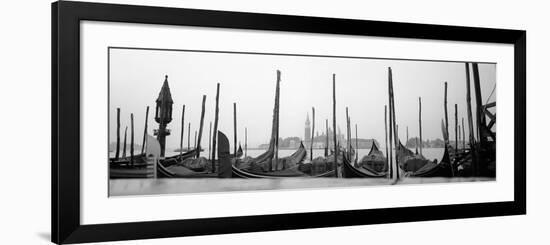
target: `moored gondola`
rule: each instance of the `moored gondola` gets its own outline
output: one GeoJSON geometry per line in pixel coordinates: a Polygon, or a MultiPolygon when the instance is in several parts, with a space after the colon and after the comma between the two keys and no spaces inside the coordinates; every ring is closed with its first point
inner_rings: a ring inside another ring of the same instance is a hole
{"type": "Polygon", "coordinates": [[[405,172],[405,176],[410,177],[452,177],[451,162],[449,155],[449,151],[448,146],[445,147],[443,156],[440,162],[438,164],[437,160],[430,161],[423,156],[419,154],[414,153],[399,142],[399,146],[397,150],[397,155],[400,168],[405,172]]]}
{"type": "MultiPolygon", "coordinates": [[[[258,168],[258,165],[252,165],[247,168],[239,168],[235,166],[236,170],[237,169],[243,172],[241,174],[238,170],[236,173],[238,175],[242,175],[251,174],[250,176],[254,175],[267,176],[295,177],[302,176],[306,176],[306,174],[299,170],[298,165],[300,163],[306,158],[307,152],[304,145],[300,143],[300,146],[292,155],[274,160],[276,159],[268,159],[264,162],[264,166],[280,166],[281,170],[271,171],[267,171],[262,168],[258,168]]],[[[240,162],[238,166],[243,166],[240,162]]]]}
{"type": "Polygon", "coordinates": [[[451,160],[450,160],[448,147],[445,147],[444,154],[440,162],[438,164],[434,159],[434,162],[428,162],[421,168],[416,171],[409,174],[410,177],[453,177],[451,166],[451,160]]]}
{"type": "Polygon", "coordinates": [[[399,166],[403,171],[408,172],[415,172],[424,167],[424,165],[428,164],[430,161],[420,154],[416,154],[407,148],[399,141],[399,144],[397,148],[396,153],[399,165],[399,166]]]}
{"type": "Polygon", "coordinates": [[[345,178],[382,178],[387,177],[387,172],[379,173],[368,169],[363,167],[359,168],[354,167],[352,164],[353,159],[348,159],[350,158],[346,155],[348,154],[343,154],[342,175],[345,178]]]}
{"type": "Polygon", "coordinates": [[[151,164],[141,164],[138,166],[121,166],[115,167],[111,166],[109,169],[109,178],[112,179],[118,179],[125,178],[123,179],[132,178],[153,178],[155,173],[154,172],[155,170],[153,165],[151,164]]]}
{"type": "Polygon", "coordinates": [[[388,170],[386,159],[386,158],[382,152],[381,152],[376,144],[373,139],[373,142],[369,153],[361,159],[356,167],[359,168],[363,168],[371,172],[378,173],[383,174],[381,173],[386,173],[388,170]]]}
{"type": "Polygon", "coordinates": [[[196,156],[197,152],[197,149],[193,149],[191,150],[180,155],[180,154],[168,157],[165,158],[160,160],[164,165],[165,166],[170,166],[175,164],[180,163],[185,160],[196,156]]]}
{"type": "Polygon", "coordinates": [[[130,160],[133,156],[134,164],[137,165],[144,164],[145,162],[145,153],[141,154],[139,154],[131,156],[121,157],[117,158],[119,159],[113,158],[109,158],[109,165],[112,166],[120,166],[129,165],[131,160],[130,160]]]}
{"type": "MultiPolygon", "coordinates": [[[[222,178],[231,177],[230,172],[231,159],[233,156],[229,154],[229,142],[226,136],[220,131],[218,131],[218,154],[219,158],[218,162],[219,164],[217,172],[207,171],[194,171],[186,167],[179,165],[171,166],[166,168],[161,162],[157,166],[158,176],[162,178],[222,178]]],[[[205,159],[203,158],[192,159],[194,160],[205,159]]],[[[210,167],[210,162],[205,165],[210,167]]]]}
{"type": "MultiPolygon", "coordinates": [[[[189,158],[195,156],[197,151],[196,149],[192,149],[192,150],[186,152],[180,155],[180,154],[175,155],[167,157],[162,160],[165,164],[166,165],[171,165],[189,158]]],[[[113,158],[110,158],[109,161],[110,166],[119,166],[130,165],[130,156],[125,157],[117,159],[113,158]]],[[[134,166],[142,165],[146,163],[146,160],[145,153],[136,155],[133,156],[134,160],[134,166]]]]}

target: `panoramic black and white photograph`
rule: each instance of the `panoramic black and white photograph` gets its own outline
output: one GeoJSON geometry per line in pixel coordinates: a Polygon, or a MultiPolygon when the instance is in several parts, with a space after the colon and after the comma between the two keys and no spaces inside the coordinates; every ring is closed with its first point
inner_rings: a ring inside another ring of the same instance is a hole
{"type": "Polygon", "coordinates": [[[269,190],[422,184],[428,185],[463,182],[496,181],[496,63],[476,61],[416,60],[377,57],[354,57],[234,52],[198,50],[171,50],[143,48],[110,47],[108,51],[109,111],[107,152],[97,154],[108,154],[109,196],[116,196],[269,190]]]}

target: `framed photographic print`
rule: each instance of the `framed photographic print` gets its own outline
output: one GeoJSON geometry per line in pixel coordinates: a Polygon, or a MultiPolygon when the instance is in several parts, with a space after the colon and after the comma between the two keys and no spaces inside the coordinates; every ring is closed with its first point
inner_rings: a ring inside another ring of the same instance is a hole
{"type": "Polygon", "coordinates": [[[525,31],[421,24],[154,7],[63,1],[52,3],[52,242],[73,243],[246,232],[525,214],[525,93],[525,31]]]}

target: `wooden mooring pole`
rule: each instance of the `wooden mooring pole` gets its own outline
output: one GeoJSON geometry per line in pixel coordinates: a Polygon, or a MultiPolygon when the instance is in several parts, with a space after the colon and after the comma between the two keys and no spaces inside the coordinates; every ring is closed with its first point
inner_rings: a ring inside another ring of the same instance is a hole
{"type": "Polygon", "coordinates": [[[462,128],[462,139],[463,149],[466,149],[465,144],[465,132],[464,121],[464,117],[460,118],[462,119],[461,130],[462,128]]]}
{"type": "Polygon", "coordinates": [[[216,172],[216,137],[218,134],[218,124],[219,104],[219,97],[220,83],[217,83],[216,97],[215,100],[215,114],[214,125],[212,143],[212,155],[211,159],[212,163],[212,172],[216,172]]]}
{"type": "Polygon", "coordinates": [[[325,159],[328,155],[329,143],[329,134],[328,119],[326,119],[325,129],[326,133],[325,132],[326,137],[325,150],[324,155],[325,159]]]}
{"type": "Polygon", "coordinates": [[[418,147],[418,137],[416,137],[415,140],[415,146],[416,150],[415,148],[415,154],[419,155],[417,154],[419,154],[418,147]]]}
{"type": "Polygon", "coordinates": [[[391,177],[391,166],[389,165],[388,146],[388,128],[387,115],[388,117],[387,109],[387,105],[385,105],[384,108],[384,117],[385,135],[385,159],[386,167],[390,173],[390,179],[391,177]]]}
{"type": "Polygon", "coordinates": [[[212,131],[212,122],[210,122],[209,125],[209,136],[208,140],[209,138],[208,149],[208,160],[211,160],[211,147],[212,131]]]}
{"type": "Polygon", "coordinates": [[[191,127],[191,123],[189,121],[188,126],[188,137],[187,144],[188,142],[187,146],[187,150],[188,152],[191,148],[190,147],[190,135],[191,135],[190,131],[191,127]]]}
{"type": "MultiPolygon", "coordinates": [[[[395,136],[397,137],[398,141],[399,142],[400,142],[399,135],[399,128],[398,124],[396,124],[395,129],[395,136]]],[[[400,147],[400,146],[401,145],[397,146],[400,147]]]]}
{"type": "Polygon", "coordinates": [[[348,156],[348,158],[350,158],[351,148],[351,143],[349,137],[349,119],[348,108],[346,105],[346,145],[348,156]]]}
{"type": "Polygon", "coordinates": [[[472,63],[474,83],[474,89],[476,97],[476,117],[477,121],[476,126],[478,134],[478,138],[481,148],[485,148],[487,140],[486,134],[484,130],[486,123],[486,118],[485,114],[483,110],[482,99],[480,84],[480,79],[478,63],[472,63]]]}
{"type": "Polygon", "coordinates": [[[233,113],[234,121],[233,119],[234,129],[234,148],[234,156],[237,156],[237,115],[236,108],[236,104],[234,101],[233,106],[233,113]]]}
{"type": "Polygon", "coordinates": [[[315,109],[316,108],[312,107],[312,128],[311,135],[310,152],[310,161],[314,160],[313,159],[313,148],[315,133],[314,135],[315,129],[315,109]]]}
{"type": "Polygon", "coordinates": [[[458,151],[458,106],[459,105],[455,104],[455,151],[458,151]]]}
{"type": "MultiPolygon", "coordinates": [[[[357,124],[355,124],[355,164],[357,164],[357,161],[360,161],[356,159],[360,158],[359,157],[359,140],[357,138],[357,124]]],[[[371,142],[374,144],[374,141],[371,142]]]]}
{"type": "MultiPolygon", "coordinates": [[[[400,145],[398,135],[395,111],[395,100],[393,86],[393,82],[392,71],[390,67],[389,69],[390,90],[391,91],[390,96],[391,94],[391,106],[390,110],[392,115],[392,119],[394,131],[394,138],[395,150],[396,150],[400,149],[400,145]]],[[[399,160],[398,156],[396,152],[395,157],[395,165],[396,163],[395,171],[397,181],[400,178],[399,173],[399,160]]]]}
{"type": "Polygon", "coordinates": [[[131,120],[131,134],[130,151],[130,165],[134,165],[134,116],[132,112],[130,116],[131,120]]]}
{"type": "Polygon", "coordinates": [[[423,155],[422,150],[423,141],[422,136],[422,108],[421,97],[419,97],[419,140],[420,145],[418,147],[418,142],[417,145],[419,150],[419,154],[422,156],[423,155]]]}
{"type": "Polygon", "coordinates": [[[268,162],[268,171],[274,171],[274,166],[278,161],[278,153],[277,149],[278,143],[278,109],[279,103],[280,81],[280,74],[281,76],[279,69],[276,72],[276,83],[275,90],[274,103],[272,121],[271,136],[269,142],[269,150],[275,152],[271,157],[268,162]]]}
{"type": "MultiPolygon", "coordinates": [[[[461,125],[458,125],[458,141],[457,143],[458,147],[461,147],[461,143],[460,143],[462,139],[461,130],[461,125]]],[[[457,149],[458,151],[458,148],[457,149]]]]}
{"type": "Polygon", "coordinates": [[[333,74],[333,130],[334,150],[334,165],[335,177],[337,178],[339,177],[338,164],[338,148],[336,130],[336,101],[335,74],[333,74]]]}
{"type": "Polygon", "coordinates": [[[409,133],[408,126],[406,126],[406,144],[404,145],[407,145],[409,140],[409,133]]]}
{"type": "Polygon", "coordinates": [[[127,131],[128,127],[127,126],[125,127],[124,138],[123,145],[122,158],[125,158],[126,157],[126,153],[127,137],[127,131]]]}
{"type": "Polygon", "coordinates": [[[141,154],[144,154],[145,150],[146,138],[148,126],[148,118],[149,110],[149,106],[147,106],[146,111],[145,122],[143,138],[141,152],[141,154]]]}
{"type": "Polygon", "coordinates": [[[274,157],[275,161],[275,165],[273,170],[277,170],[277,169],[279,162],[279,157],[278,153],[279,147],[279,142],[280,112],[280,91],[281,73],[278,69],[277,71],[277,76],[276,95],[277,93],[276,100],[276,129],[275,148],[274,157]]]}
{"type": "MultiPolygon", "coordinates": [[[[448,84],[446,81],[444,84],[444,101],[445,125],[445,131],[448,138],[449,135],[449,128],[448,117],[447,100],[447,94],[448,84]]],[[[450,144],[449,143],[447,140],[446,144],[450,144]]]]}
{"type": "Polygon", "coordinates": [[[473,123],[473,118],[471,106],[471,99],[470,80],[470,76],[469,63],[465,63],[466,73],[466,92],[467,108],[469,132],[469,140],[470,150],[472,162],[472,173],[474,176],[478,174],[477,158],[475,150],[474,128],[473,123]]]}
{"type": "MultiPolygon", "coordinates": [[[[393,152],[393,147],[392,143],[394,139],[393,138],[393,126],[392,103],[392,92],[391,88],[392,84],[391,79],[392,81],[391,69],[392,68],[388,67],[388,91],[389,119],[389,158],[390,174],[390,178],[393,178],[393,152]]],[[[398,172],[398,168],[394,171],[398,172]]]]}
{"type": "Polygon", "coordinates": [[[119,159],[120,149],[120,108],[117,108],[117,132],[116,147],[115,160],[117,160],[119,159]]]}
{"type": "Polygon", "coordinates": [[[181,128],[180,139],[180,159],[183,153],[183,140],[185,128],[184,120],[185,112],[185,105],[183,105],[182,110],[181,128]]]}
{"type": "Polygon", "coordinates": [[[348,159],[351,159],[351,155],[350,157],[351,151],[351,145],[349,133],[350,129],[349,128],[349,119],[348,108],[346,105],[346,144],[348,159]]]}
{"type": "Polygon", "coordinates": [[[201,116],[200,120],[199,131],[197,142],[197,147],[196,158],[198,158],[200,157],[200,153],[202,149],[201,146],[201,142],[203,130],[204,121],[205,111],[205,105],[207,96],[205,95],[203,95],[201,112],[201,116]]]}
{"type": "Polygon", "coordinates": [[[147,136],[147,121],[149,118],[149,106],[147,106],[147,110],[145,112],[145,127],[143,129],[143,140],[141,144],[141,154],[145,153],[145,139],[147,136]]]}

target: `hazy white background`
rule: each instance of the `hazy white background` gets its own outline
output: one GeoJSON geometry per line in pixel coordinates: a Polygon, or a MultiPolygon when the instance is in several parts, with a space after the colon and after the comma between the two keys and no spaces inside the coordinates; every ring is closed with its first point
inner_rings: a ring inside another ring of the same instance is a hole
{"type": "MultiPolygon", "coordinates": [[[[448,244],[469,244],[475,239],[477,244],[548,244],[546,225],[550,217],[548,188],[549,182],[547,174],[550,170],[545,151],[546,143],[550,135],[545,129],[550,118],[548,114],[548,64],[550,36],[546,23],[550,21],[545,2],[491,1],[465,1],[447,2],[426,0],[412,1],[395,0],[372,2],[344,0],[340,1],[267,1],[233,0],[188,1],[168,0],[158,1],[134,0],[117,2],[240,11],[291,14],[411,22],[507,28],[527,29],[528,116],[527,121],[528,185],[528,215],[524,216],[453,220],[304,230],[238,234],[109,243],[109,244],[292,244],[298,241],[318,244],[361,243],[367,238],[370,243],[397,243],[448,244]],[[415,240],[414,238],[428,233],[433,240],[415,240]]],[[[2,75],[0,103],[3,112],[0,125],[3,129],[2,147],[4,174],[0,180],[0,186],[3,196],[0,212],[3,244],[49,244],[50,218],[50,16],[50,1],[35,1],[6,2],[1,11],[1,26],[5,34],[0,42],[2,75]]]]}
{"type": "MultiPolygon", "coordinates": [[[[444,81],[448,81],[448,107],[450,136],[454,140],[454,103],[458,104],[459,125],[463,116],[467,126],[466,107],[466,76],[464,63],[424,61],[320,57],[218,53],[123,49],[111,48],[110,53],[110,142],[116,141],[116,108],[121,107],[122,130],[130,124],[130,113],[134,113],[136,142],[141,143],[146,106],[150,106],[149,133],[159,125],[154,120],[155,101],[167,74],[173,100],[173,121],[169,126],[173,134],[167,138],[167,148],[179,147],[182,105],[186,104],[185,121],[185,136],[188,130],[187,122],[191,122],[191,147],[194,141],[194,130],[198,131],[201,111],[202,95],[207,95],[204,137],[208,137],[208,123],[214,121],[216,83],[220,82],[220,102],[219,129],[229,135],[233,136],[233,102],[237,103],[238,138],[244,143],[244,127],[248,127],[248,142],[251,147],[268,142],[271,130],[277,68],[282,71],[280,103],[280,137],[298,136],[303,139],[306,116],[314,105],[316,112],[316,131],[323,132],[325,128],[325,120],[329,118],[329,127],[332,127],[332,74],[336,73],[337,124],[344,135],[346,130],[345,107],[349,107],[352,126],[358,124],[359,138],[374,138],[384,144],[384,107],[388,102],[388,67],[392,67],[393,75],[397,123],[400,127],[400,136],[405,142],[407,125],[410,137],[418,136],[418,97],[422,97],[423,140],[441,138],[441,120],[444,116],[444,81]]],[[[496,64],[479,64],[483,104],[487,100],[495,85],[496,64]]],[[[475,92],[471,82],[472,103],[475,107],[475,92]]],[[[495,95],[489,100],[495,102],[495,95]]]]}

